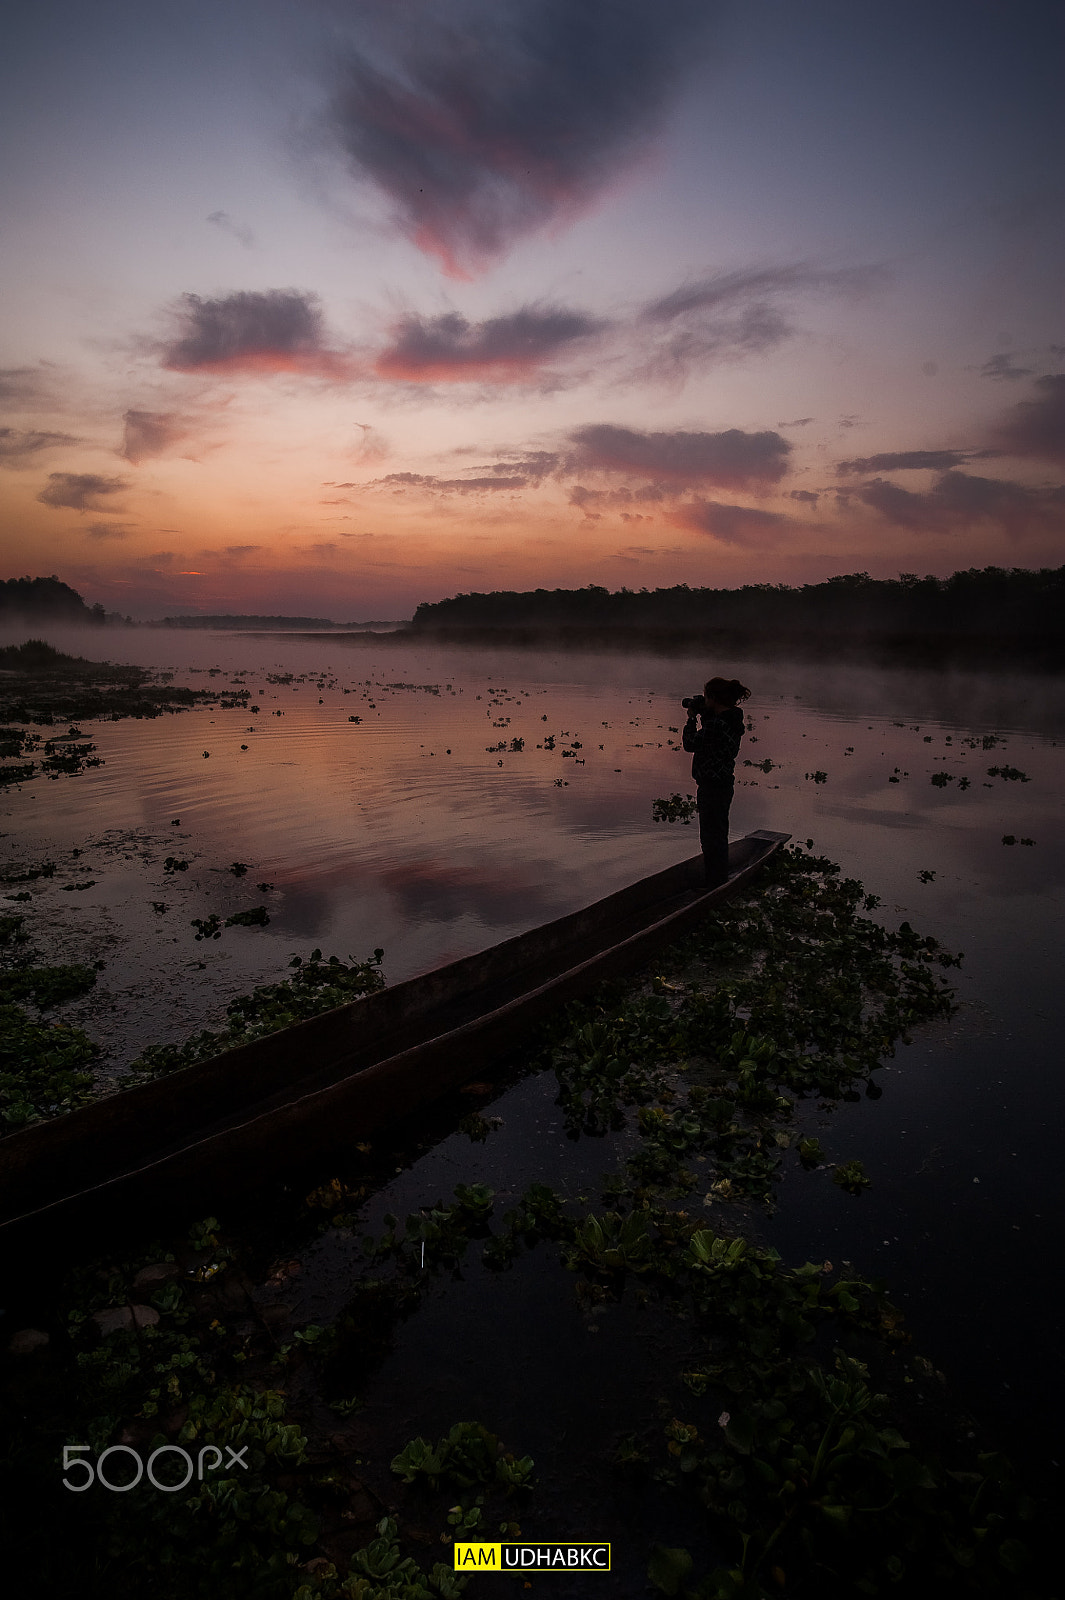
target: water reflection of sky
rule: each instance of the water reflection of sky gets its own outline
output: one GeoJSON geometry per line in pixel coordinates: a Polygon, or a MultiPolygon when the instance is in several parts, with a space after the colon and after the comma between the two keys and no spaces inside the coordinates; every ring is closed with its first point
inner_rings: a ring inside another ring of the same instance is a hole
{"type": "MultiPolygon", "coordinates": [[[[709,663],[646,657],[436,651],[405,645],[137,633],[107,639],[198,688],[243,678],[259,711],[213,710],[88,727],[106,764],[75,778],[30,784],[5,796],[7,856],[56,855],[61,872],[34,885],[30,917],[78,938],[96,922],[108,929],[108,987],[120,1005],[123,981],[136,993],[130,1038],[200,1022],[205,1006],[245,982],[263,981],[312,945],[358,958],[381,945],[392,982],[479,948],[599,897],[698,848],[694,828],[652,823],[653,797],[692,790],[688,758],[678,749],[682,695],[696,691],[709,663]],[[217,941],[194,943],[191,920],[263,903],[272,919],[267,930],[230,929],[217,941]],[[166,1018],[142,991],[147,968],[171,996],[166,1018]],[[188,872],[167,874],[162,863],[170,853],[191,861],[188,872]],[[72,901],[63,876],[96,884],[72,901]],[[224,870],[236,859],[250,866],[241,880],[224,870]]],[[[1065,854],[1053,821],[1064,718],[1060,690],[1043,680],[819,669],[753,663],[742,669],[753,688],[733,810],[733,833],[766,826],[807,838],[883,897],[887,916],[905,914],[951,943],[1015,957],[989,977],[996,988],[1024,980],[1023,947],[1052,887],[1061,884],[1065,854]],[[1024,769],[1029,783],[987,776],[989,765],[1024,769]],[[1003,846],[1004,833],[1036,844],[1003,846]]]]}
{"type": "MultiPolygon", "coordinates": [[[[44,952],[105,958],[97,993],[83,1003],[84,1024],[123,1058],[149,1039],[183,1036],[250,984],[279,978],[293,952],[363,956],[380,945],[393,982],[585,904],[697,849],[695,829],[652,823],[652,798],[693,789],[679,741],[680,699],[726,663],[626,656],[431,651],[410,645],[135,634],[107,636],[110,653],[170,668],[195,687],[243,676],[260,712],[206,710],[145,722],[86,724],[106,765],[78,776],[3,792],[0,861],[58,860],[56,877],[31,882],[26,924],[44,952]],[[264,903],[268,929],[227,929],[221,940],[195,943],[190,919],[264,903]],[[310,674],[304,683],[268,684],[266,673],[310,674]],[[190,859],[187,873],[164,873],[168,853],[190,859]],[[225,870],[236,859],[251,869],[239,880],[225,870]],[[94,889],[72,894],[63,885],[93,879],[94,889]],[[214,680],[184,669],[222,667],[214,680]]],[[[1018,1334],[1016,1308],[1035,1302],[1029,1264],[1062,1242],[1058,1147],[1064,850],[1058,818],[1065,763],[1065,688],[1053,679],[749,663],[736,669],[753,690],[737,776],[733,834],[764,826],[807,839],[883,899],[879,916],[893,925],[904,918],[967,956],[957,981],[966,1009],[904,1050],[885,1075],[882,1102],[841,1108],[822,1140],[842,1157],[863,1153],[875,1184],[858,1202],[816,1179],[792,1184],[774,1234],[789,1255],[853,1253],[863,1267],[909,1285],[904,1304],[944,1365],[978,1388],[992,1367],[1010,1366],[989,1388],[1007,1416],[1036,1382],[1033,1339],[1049,1362],[1060,1331],[1041,1307],[1037,1330],[1018,1334]],[[987,774],[992,765],[1023,770],[1029,783],[987,774]]]]}
{"type": "MultiPolygon", "coordinates": [[[[231,932],[196,954],[230,973],[261,973],[306,941],[353,956],[383,945],[392,981],[560,914],[696,850],[695,829],[651,822],[653,797],[692,790],[688,759],[678,750],[682,695],[698,689],[704,662],[633,657],[444,654],[405,646],[137,634],[116,636],[129,653],[178,667],[178,680],[201,686],[244,675],[260,713],[214,710],[92,728],[105,766],[59,783],[36,782],[5,798],[7,852],[81,847],[98,885],[75,907],[81,924],[92,906],[104,906],[149,949],[185,943],[190,918],[262,900],[252,886],[268,880],[269,929],[231,932]],[[146,835],[134,872],[119,847],[126,831],[146,835]],[[178,852],[193,863],[181,877],[161,873],[165,855],[178,852]],[[97,860],[89,844],[111,831],[110,860],[97,860]],[[311,673],[304,683],[268,684],[269,673],[311,673]],[[193,664],[223,667],[215,680],[179,670],[193,664]],[[223,871],[236,858],[251,868],[239,883],[223,871]],[[174,902],[170,913],[152,914],[149,902],[160,895],[174,902]]],[[[737,778],[733,833],[765,826],[808,838],[895,907],[967,949],[988,937],[1000,950],[1003,916],[1029,934],[1032,905],[1061,883],[1065,858],[1055,819],[1064,717],[1060,690],[1043,681],[823,670],[750,664],[742,670],[754,689],[737,778]],[[987,767],[1007,764],[1027,772],[1029,784],[987,776],[987,767]],[[990,751],[963,742],[990,734],[1001,741],[990,751]],[[1004,847],[1003,834],[1037,841],[1004,847]]],[[[35,887],[35,899],[65,913],[55,881],[35,887]]]]}

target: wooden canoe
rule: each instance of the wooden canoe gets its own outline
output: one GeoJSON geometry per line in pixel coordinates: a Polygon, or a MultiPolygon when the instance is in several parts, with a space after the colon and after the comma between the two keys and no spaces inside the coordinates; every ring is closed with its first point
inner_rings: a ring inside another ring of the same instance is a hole
{"type": "Polygon", "coordinates": [[[172,1213],[208,1213],[228,1197],[253,1194],[313,1158],[344,1150],[385,1124],[400,1120],[478,1075],[521,1042],[523,1029],[602,980],[631,972],[702,919],[712,905],[747,883],[790,835],[760,830],[730,844],[728,884],[709,892],[701,889],[702,856],[674,865],[589,906],[490,948],[260,1039],[0,1139],[0,1241],[142,1215],[156,1224],[172,1213]]]}

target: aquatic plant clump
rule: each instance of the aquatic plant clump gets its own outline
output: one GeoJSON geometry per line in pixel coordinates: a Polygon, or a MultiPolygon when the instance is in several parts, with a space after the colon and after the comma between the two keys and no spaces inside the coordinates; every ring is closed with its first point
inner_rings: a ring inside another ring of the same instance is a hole
{"type": "MultiPolygon", "coordinates": [[[[282,1360],[231,1247],[224,1243],[214,1217],[201,1220],[168,1247],[157,1242],[133,1259],[98,1258],[74,1271],[62,1287],[52,1338],[58,1354],[47,1376],[53,1403],[33,1427],[15,1375],[3,1395],[5,1446],[0,1459],[12,1471],[10,1490],[0,1500],[0,1526],[8,1582],[29,1581],[34,1593],[133,1596],[150,1592],[161,1600],[184,1600],[192,1594],[237,1600],[455,1600],[467,1587],[443,1548],[454,1538],[516,1536],[517,1524],[499,1520],[530,1483],[534,1463],[509,1451],[481,1421],[460,1421],[438,1442],[396,1439],[391,1467],[394,1490],[417,1505],[418,1524],[440,1523],[435,1554],[424,1566],[401,1545],[398,1520],[353,1470],[363,1462],[316,1446],[275,1373],[282,1360]],[[69,1537],[53,1537],[58,1514],[69,1537]],[[89,1493],[67,1495],[60,1480],[89,1493]],[[77,1439],[73,1457],[63,1446],[77,1439]]],[[[320,1359],[336,1344],[330,1329],[298,1329],[293,1340],[302,1360],[320,1359]]],[[[337,1403],[339,1416],[358,1408],[337,1403]]]]}
{"type": "MultiPolygon", "coordinates": [[[[30,1435],[20,1421],[11,1435],[21,1472],[40,1484],[54,1480],[64,1441],[76,1438],[94,1463],[115,1439],[117,1417],[128,1421],[117,1460],[107,1462],[109,1484],[128,1486],[156,1450],[153,1472],[163,1489],[64,1496],[63,1512],[74,1519],[76,1537],[66,1551],[36,1524],[50,1512],[28,1503],[9,1527],[8,1559],[24,1561],[48,1592],[104,1593],[84,1569],[75,1579],[73,1563],[94,1551],[93,1565],[109,1571],[106,1592],[158,1594],[292,1594],[294,1567],[317,1537],[319,1522],[291,1482],[306,1460],[306,1438],[287,1414],[283,1395],[242,1381],[240,1366],[221,1353],[225,1330],[215,1318],[188,1326],[204,1294],[170,1255],[138,1274],[141,1262],[97,1264],[76,1274],[68,1288],[65,1334],[70,1389],[44,1428],[30,1435]],[[202,1468],[182,1490],[182,1451],[202,1468]]],[[[71,1484],[85,1483],[83,1474],[70,1470],[71,1484]]]]}
{"type": "Polygon", "coordinates": [[[796,1100],[811,1094],[836,1098],[870,1077],[914,1025],[952,1010],[952,989],[938,968],[956,966],[961,959],[904,922],[893,932],[859,913],[878,904],[856,880],[842,879],[835,864],[794,849],[777,853],[757,890],[720,905],[699,931],[671,949],[649,986],[568,1006],[545,1057],[559,1078],[559,1100],[572,1130],[594,1133],[625,1125],[628,1107],[638,1106],[641,1143],[629,1164],[640,1183],[670,1183],[685,1193],[698,1182],[687,1162],[711,1164],[697,1180],[724,1200],[744,1194],[767,1202],[792,1135],[786,1128],[796,1100]]]}
{"type": "MultiPolygon", "coordinates": [[[[930,1444],[898,1404],[908,1382],[941,1382],[928,1363],[913,1355],[884,1289],[828,1262],[788,1267],[775,1250],[712,1228],[625,1185],[618,1186],[624,1210],[583,1213],[541,1184],[531,1187],[483,1245],[483,1262],[497,1272],[510,1268],[521,1254],[554,1243],[562,1265],[577,1278],[577,1303],[597,1308],[624,1302],[654,1325],[679,1317],[688,1329],[681,1367],[660,1372],[662,1403],[672,1407],[621,1442],[611,1463],[614,1476],[676,1512],[686,1504],[692,1540],[713,1551],[716,1564],[696,1583],[694,1558],[686,1550],[654,1547],[648,1574],[654,1589],[694,1600],[729,1600],[743,1593],[762,1600],[794,1582],[836,1600],[858,1593],[889,1593],[903,1581],[920,1587],[931,1574],[942,1593],[1006,1594],[1032,1561],[1027,1541],[1035,1509],[1005,1459],[957,1439],[930,1444]]],[[[364,1351],[370,1305],[392,1326],[415,1309],[426,1274],[455,1281],[477,1230],[461,1208],[439,1202],[405,1221],[388,1215],[383,1239],[363,1241],[371,1261],[393,1263],[394,1277],[365,1279],[342,1322],[351,1325],[338,1342],[329,1328],[304,1329],[304,1374],[324,1360],[333,1390],[364,1351]]],[[[482,1449],[484,1429],[468,1423],[436,1443],[417,1438],[390,1465],[405,1483],[472,1488],[492,1482],[526,1486],[532,1465],[482,1449]],[[462,1477],[452,1475],[458,1443],[462,1477]]]]}
{"type": "MultiPolygon", "coordinates": [[[[169,684],[170,673],[155,673],[135,665],[100,662],[67,655],[36,638],[19,645],[0,648],[0,717],[11,721],[49,727],[60,721],[95,719],[154,718],[200,705],[216,705],[224,709],[243,709],[251,695],[245,688],[196,690],[169,684]]],[[[75,757],[71,751],[60,755],[48,748],[43,766],[53,774],[101,764],[98,758],[87,758],[92,747],[87,745],[75,757]]],[[[24,740],[33,738],[20,732],[14,736],[24,740]]],[[[9,743],[14,730],[4,729],[9,743]]],[[[0,782],[4,782],[4,769],[0,767],[0,782]]],[[[27,776],[34,775],[32,762],[27,776]]]]}
{"type": "Polygon", "coordinates": [[[697,811],[696,800],[689,794],[683,798],[677,791],[669,796],[656,798],[652,803],[652,820],[656,822],[664,821],[669,823],[680,821],[686,825],[690,824],[697,811]]]}
{"type": "Polygon", "coordinates": [[[250,995],[238,996],[227,1005],[227,1020],[223,1029],[202,1031],[180,1044],[148,1046],[132,1065],[131,1074],[138,1081],[168,1073],[291,1026],[383,988],[386,982],[380,969],[384,953],[379,947],[367,961],[345,965],[335,954],[324,960],[320,949],[315,949],[306,960],[296,955],[290,963],[293,977],[274,984],[257,987],[250,995]]]}
{"type": "Polygon", "coordinates": [[[726,903],[681,953],[706,962],[709,976],[717,980],[711,997],[703,984],[695,1001],[685,1008],[684,1031],[689,1041],[718,1051],[739,1025],[748,1039],[764,1039],[773,1049],[771,1081],[798,1092],[837,1093],[855,1078],[864,1078],[891,1054],[913,1025],[950,1012],[955,1002],[948,979],[935,970],[959,966],[962,955],[948,952],[933,937],[917,934],[906,920],[893,932],[859,913],[880,904],[857,880],[840,878],[838,866],[795,849],[780,852],[766,875],[765,892],[726,903]]]}
{"type": "MultiPolygon", "coordinates": [[[[61,1022],[45,1022],[28,1014],[21,1003],[28,1002],[40,1012],[84,995],[96,984],[97,968],[84,964],[37,966],[22,915],[0,916],[0,948],[4,949],[0,966],[0,1131],[10,1131],[36,1119],[57,1116],[92,1099],[93,1071],[100,1049],[80,1029],[61,1022]]],[[[13,883],[53,877],[55,864],[48,861],[37,867],[5,873],[3,881],[13,883]]]]}
{"type": "MultiPolygon", "coordinates": [[[[877,902],[830,863],[794,850],[773,866],[759,891],[727,903],[628,993],[607,989],[559,1019],[547,1046],[572,1132],[627,1124],[629,1162],[605,1182],[601,1205],[533,1183],[503,1211],[503,1194],[474,1178],[359,1241],[359,1208],[374,1182],[357,1157],[306,1195],[283,1249],[337,1230],[357,1276],[346,1305],[329,1324],[295,1323],[248,1281],[256,1249],[223,1243],[216,1218],[204,1219],[150,1267],[94,1261],[81,1273],[69,1325],[70,1394],[31,1444],[16,1427],[14,1448],[34,1489],[49,1478],[72,1420],[94,1453],[126,1439],[143,1455],[160,1446],[248,1448],[253,1474],[220,1473],[176,1496],[109,1496],[93,1525],[79,1503],[63,1512],[85,1524],[48,1552],[62,1593],[71,1563],[88,1555],[113,1594],[209,1592],[223,1600],[250,1594],[308,1600],[450,1600],[466,1583],[446,1562],[450,1540],[522,1537],[511,1515],[537,1517],[539,1484],[551,1495],[551,1462],[508,1453],[489,1424],[464,1420],[442,1436],[365,1444],[360,1405],[403,1320],[417,1313],[426,1291],[459,1295],[479,1265],[529,1288],[523,1258],[539,1251],[538,1284],[558,1264],[582,1310],[618,1306],[660,1350],[655,1404],[622,1443],[581,1457],[581,1470],[609,1496],[628,1483],[646,1503],[646,1520],[692,1547],[645,1546],[652,1588],[688,1600],[764,1599],[792,1589],[834,1600],[899,1591],[1012,1595],[1033,1561],[1027,1548],[1034,1509],[1003,1458],[982,1451],[953,1419],[944,1427],[906,1405],[907,1384],[941,1380],[916,1356],[883,1289],[827,1262],[789,1267],[775,1251],[734,1235],[738,1218],[722,1202],[767,1193],[786,1149],[796,1145],[796,1171],[824,1163],[818,1140],[794,1135],[788,1121],[806,1093],[839,1094],[871,1073],[910,1024],[950,1009],[950,988],[937,969],[958,960],[905,924],[890,932],[864,915],[877,902]],[[720,1220],[708,1227],[701,1203],[679,1210],[676,1198],[704,1185],[720,1220]],[[830,1011],[824,1027],[811,1013],[813,996],[830,1011]],[[446,1550],[429,1566],[426,1543],[446,1550]]],[[[350,985],[380,988],[380,957],[350,968],[315,951],[287,980],[231,1003],[229,1031],[190,1040],[188,1060],[241,1041],[241,1023],[263,1028],[350,985]]],[[[17,1542],[36,1553],[44,1511],[27,1488],[22,1509],[17,1542]]],[[[835,1168],[838,1186],[857,1195],[867,1181],[858,1160],[835,1168]]],[[[302,1270],[296,1259],[279,1264],[272,1285],[302,1270]]]]}
{"type": "Polygon", "coordinates": [[[391,1469],[405,1484],[426,1481],[434,1490],[442,1483],[461,1490],[497,1486],[507,1493],[528,1485],[535,1464],[529,1456],[518,1459],[504,1449],[499,1439],[482,1424],[475,1422],[456,1423],[434,1446],[420,1437],[412,1441],[392,1460],[391,1469]]]}
{"type": "Polygon", "coordinates": [[[595,1278],[599,1298],[623,1298],[632,1271],[677,1313],[692,1321],[695,1334],[676,1414],[655,1437],[629,1441],[615,1465],[629,1476],[647,1474],[683,1501],[721,1555],[719,1562],[699,1583],[687,1584],[694,1563],[686,1551],[655,1547],[648,1574],[658,1592],[707,1600],[770,1596],[798,1578],[803,1591],[833,1597],[890,1592],[905,1579],[923,1592],[1002,1593],[1030,1559],[1018,1535],[1033,1512],[1003,1458],[984,1454],[963,1466],[964,1446],[945,1462],[901,1432],[880,1382],[897,1383],[898,1318],[880,1290],[858,1277],[837,1275],[830,1263],[787,1269],[775,1251],[698,1226],[681,1213],[651,1211],[609,1228],[618,1238],[639,1219],[640,1246],[631,1262],[610,1260],[617,1250],[586,1249],[593,1217],[586,1218],[568,1264],[595,1278]]]}
{"type": "Polygon", "coordinates": [[[32,762],[0,767],[0,786],[19,785],[32,779],[36,770],[36,764],[32,762]]]}
{"type": "Polygon", "coordinates": [[[31,1018],[21,1007],[0,998],[0,1130],[7,1132],[42,1117],[55,1116],[84,1104],[92,1098],[94,1065],[100,1050],[79,1028],[60,1023],[46,1025],[31,1018]]]}
{"type": "Polygon", "coordinates": [[[0,972],[0,1000],[12,1002],[30,998],[40,1009],[59,1004],[82,995],[94,986],[97,974],[95,968],[80,964],[73,965],[36,967],[16,967],[0,972]]]}

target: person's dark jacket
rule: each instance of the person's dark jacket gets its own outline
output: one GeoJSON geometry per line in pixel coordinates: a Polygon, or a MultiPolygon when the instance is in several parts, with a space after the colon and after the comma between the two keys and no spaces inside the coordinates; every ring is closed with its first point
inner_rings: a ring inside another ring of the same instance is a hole
{"type": "Polygon", "coordinates": [[[707,713],[703,715],[701,729],[690,717],[683,730],[683,748],[693,755],[692,777],[699,786],[728,785],[734,781],[734,765],[744,730],[744,715],[738,706],[728,708],[720,713],[707,713]]]}

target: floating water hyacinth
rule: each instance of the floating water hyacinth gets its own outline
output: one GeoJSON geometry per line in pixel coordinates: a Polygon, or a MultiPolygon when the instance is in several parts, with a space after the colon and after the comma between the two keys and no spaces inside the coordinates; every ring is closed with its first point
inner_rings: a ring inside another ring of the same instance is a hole
{"type": "Polygon", "coordinates": [[[259,926],[264,927],[268,925],[270,920],[266,907],[261,906],[236,913],[225,919],[225,927],[235,926],[252,927],[259,926]]]}
{"type": "Polygon", "coordinates": [[[870,1179],[866,1176],[862,1161],[855,1159],[849,1162],[838,1165],[833,1174],[833,1180],[839,1187],[852,1194],[860,1194],[862,1190],[870,1186],[870,1179]]]}
{"type": "Polygon", "coordinates": [[[652,818],[656,823],[662,821],[671,823],[678,821],[689,826],[697,808],[695,798],[689,794],[684,798],[677,792],[669,796],[657,798],[652,801],[652,818]]]}

